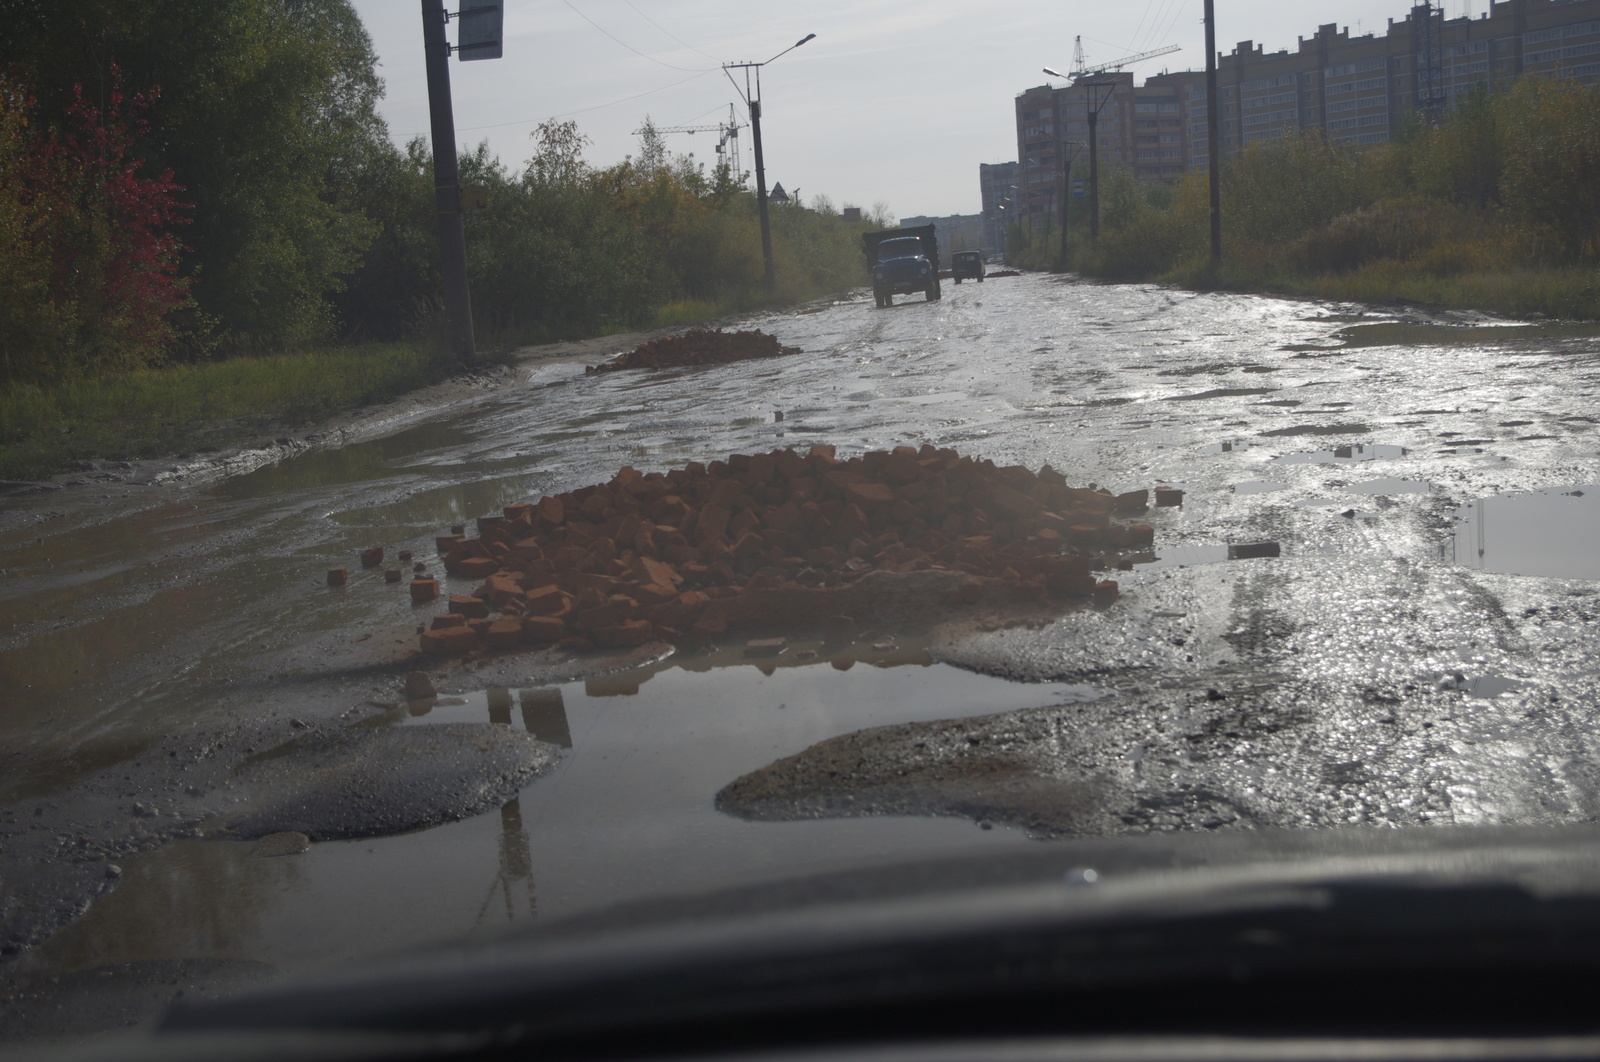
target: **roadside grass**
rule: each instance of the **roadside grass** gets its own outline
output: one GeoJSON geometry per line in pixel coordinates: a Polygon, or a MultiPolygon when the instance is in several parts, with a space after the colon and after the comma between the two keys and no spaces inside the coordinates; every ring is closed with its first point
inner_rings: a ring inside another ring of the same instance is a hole
{"type": "Polygon", "coordinates": [[[299,425],[333,413],[382,401],[441,379],[437,358],[421,344],[389,343],[312,350],[142,370],[48,387],[20,386],[0,394],[0,479],[37,479],[85,458],[134,459],[222,446],[257,437],[270,427],[299,425]]]}

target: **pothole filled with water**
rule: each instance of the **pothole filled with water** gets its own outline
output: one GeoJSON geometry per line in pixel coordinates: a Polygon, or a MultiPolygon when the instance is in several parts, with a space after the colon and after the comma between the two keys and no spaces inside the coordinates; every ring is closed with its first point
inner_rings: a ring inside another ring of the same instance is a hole
{"type": "Polygon", "coordinates": [[[833,647],[797,641],[768,656],[774,646],[729,647],[589,680],[541,687],[496,688],[378,711],[355,726],[409,726],[469,722],[519,728],[566,750],[563,761],[496,812],[400,836],[316,843],[302,854],[263,859],[249,842],[183,840],[126,862],[120,886],[39,950],[39,960],[61,970],[156,958],[249,958],[292,969],[439,940],[496,932],[545,918],[636,899],[711,889],[810,871],[839,862],[928,856],[956,848],[1033,844],[1016,830],[982,828],[967,819],[872,817],[789,822],[746,822],[715,810],[714,795],[734,779],[830,737],[884,724],[953,718],[1099,699],[1105,691],[1088,685],[1018,683],[937,663],[922,643],[900,639],[833,647]]]}
{"type": "Polygon", "coordinates": [[[1588,485],[1576,488],[1512,494],[1480,499],[1457,508],[1453,537],[1449,544],[1451,561],[1484,571],[1561,578],[1600,579],[1600,486],[1588,485]]]}

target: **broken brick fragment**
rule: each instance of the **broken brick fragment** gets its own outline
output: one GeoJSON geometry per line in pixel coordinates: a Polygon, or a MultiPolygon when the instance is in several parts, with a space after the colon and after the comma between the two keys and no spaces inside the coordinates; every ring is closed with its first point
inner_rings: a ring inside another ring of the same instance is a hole
{"type": "Polygon", "coordinates": [[[439,596],[439,584],[436,579],[428,578],[414,578],[410,584],[410,592],[411,600],[415,603],[422,603],[434,600],[439,596]]]}
{"type": "Polygon", "coordinates": [[[328,569],[326,579],[329,586],[341,586],[346,584],[348,576],[348,570],[342,567],[328,569]]]}
{"type": "Polygon", "coordinates": [[[468,627],[459,626],[424,632],[421,637],[421,647],[423,651],[442,656],[453,656],[466,654],[481,648],[481,642],[477,634],[468,627]]]}
{"type": "Polygon", "coordinates": [[[522,642],[524,634],[523,624],[518,618],[504,617],[491,622],[483,636],[485,642],[490,648],[503,649],[515,648],[522,642]]]}
{"type": "Polygon", "coordinates": [[[362,566],[366,568],[376,567],[382,563],[385,555],[383,547],[372,547],[361,551],[359,555],[362,566]]]}
{"type": "Polygon", "coordinates": [[[479,618],[489,616],[489,607],[487,602],[475,596],[458,594],[449,596],[448,603],[450,611],[468,618],[479,618]]]}

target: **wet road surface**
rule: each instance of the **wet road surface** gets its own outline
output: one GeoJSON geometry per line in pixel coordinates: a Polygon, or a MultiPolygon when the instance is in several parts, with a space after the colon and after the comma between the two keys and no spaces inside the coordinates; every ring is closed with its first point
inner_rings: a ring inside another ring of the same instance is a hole
{"type": "Polygon", "coordinates": [[[102,485],[12,500],[0,525],[0,878],[0,942],[30,977],[114,964],[226,960],[288,969],[656,894],[736,883],[835,862],[1078,834],[1223,827],[1555,823],[1591,820],[1600,804],[1595,672],[1600,538],[1599,340],[1594,328],[1389,314],[1355,307],[1026,276],[947,288],[944,301],[875,310],[867,297],[749,320],[804,354],[744,365],[585,377],[579,364],[526,364],[525,384],[340,450],[311,453],[211,485],[102,485]],[[803,664],[797,644],[770,675],[732,651],[596,678],[577,663],[532,656],[435,674],[450,704],[394,706],[418,625],[433,612],[353,563],[355,550],[377,543],[433,564],[432,538],[452,523],[614,474],[816,441],[849,453],[924,442],[1121,491],[1164,483],[1185,491],[1183,506],[1151,510],[1157,548],[1119,578],[1122,600],[1033,629],[943,631],[924,644],[889,629],[803,664]],[[515,727],[556,764],[497,811],[480,814],[494,786],[450,813],[399,803],[390,837],[315,842],[303,854],[264,856],[243,841],[212,839],[226,811],[253,797],[244,763],[312,733],[444,722],[515,727]],[[352,565],[348,587],[323,586],[326,568],[352,565]],[[1279,555],[1228,560],[1268,541],[1279,555]]]}

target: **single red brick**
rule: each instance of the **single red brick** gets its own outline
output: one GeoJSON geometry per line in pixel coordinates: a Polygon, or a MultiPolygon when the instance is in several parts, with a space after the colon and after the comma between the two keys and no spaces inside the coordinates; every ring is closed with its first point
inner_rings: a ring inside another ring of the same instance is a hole
{"type": "Polygon", "coordinates": [[[386,582],[395,583],[402,581],[403,572],[399,569],[388,569],[384,574],[386,582]]]}
{"type": "Polygon", "coordinates": [[[453,572],[466,578],[484,578],[496,572],[500,566],[500,562],[492,557],[467,557],[457,562],[453,572]]]}
{"type": "Polygon", "coordinates": [[[543,642],[555,642],[566,636],[566,626],[560,619],[552,616],[524,616],[521,621],[523,635],[528,641],[543,642]]]}
{"type": "Polygon", "coordinates": [[[331,586],[341,586],[346,584],[348,575],[348,570],[343,567],[329,569],[327,572],[327,583],[331,586]]]}
{"type": "Polygon", "coordinates": [[[511,617],[502,617],[491,622],[483,636],[486,643],[490,648],[508,649],[517,647],[523,641],[523,625],[519,619],[511,617]]]}
{"type": "Polygon", "coordinates": [[[437,630],[446,629],[454,627],[465,627],[467,623],[467,617],[459,613],[450,612],[433,616],[430,629],[437,630]]]}
{"type": "Polygon", "coordinates": [[[421,638],[421,647],[423,651],[443,656],[461,655],[479,649],[481,644],[477,634],[467,627],[456,627],[424,632],[421,638]]]}
{"type": "Polygon", "coordinates": [[[434,600],[439,596],[439,584],[436,579],[428,578],[414,578],[410,584],[410,593],[412,601],[416,603],[421,603],[434,600]]]}
{"type": "Polygon", "coordinates": [[[489,613],[488,603],[474,595],[450,595],[448,603],[451,612],[457,613],[466,618],[477,618],[486,617],[489,613]]]}

